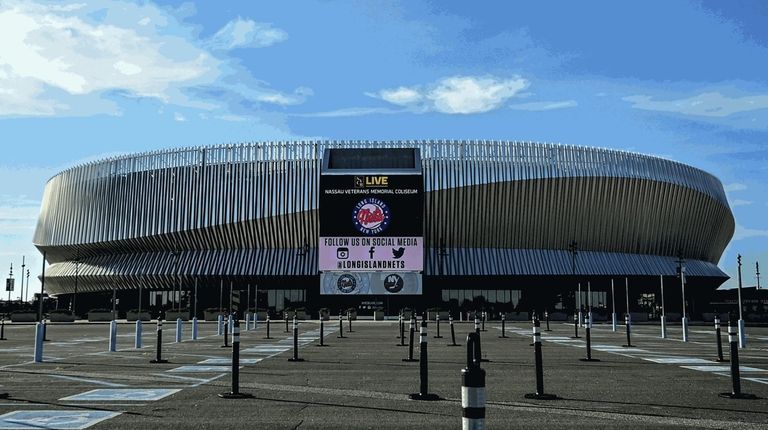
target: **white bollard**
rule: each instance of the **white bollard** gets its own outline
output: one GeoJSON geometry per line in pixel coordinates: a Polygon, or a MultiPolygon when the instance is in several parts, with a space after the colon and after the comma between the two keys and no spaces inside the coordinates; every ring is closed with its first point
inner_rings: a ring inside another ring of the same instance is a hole
{"type": "Polygon", "coordinates": [[[110,321],[109,345],[109,351],[112,352],[116,352],[117,334],[117,324],[115,320],[110,321]]]}
{"type": "Polygon", "coordinates": [[[612,313],[612,331],[615,332],[617,331],[617,317],[616,313],[612,313]]]}
{"type": "Polygon", "coordinates": [[[178,343],[182,342],[182,332],[183,322],[181,318],[179,316],[176,321],[176,331],[175,342],[178,343]]]}
{"type": "Polygon", "coordinates": [[[136,322],[135,327],[135,348],[138,349],[142,348],[142,322],[139,318],[136,322]]]}
{"type": "Polygon", "coordinates": [[[253,328],[255,331],[258,327],[258,316],[257,312],[255,312],[252,314],[253,322],[253,328]]]}
{"type": "Polygon", "coordinates": [[[251,321],[249,312],[246,312],[244,316],[245,324],[245,330],[248,331],[251,329],[250,324],[251,321]]]}
{"type": "Polygon", "coordinates": [[[742,348],[746,348],[747,344],[747,336],[746,332],[745,323],[743,319],[739,319],[738,322],[739,344],[739,348],[744,349],[742,348]]]}
{"type": "Polygon", "coordinates": [[[688,318],[687,316],[682,318],[682,332],[683,330],[682,336],[683,342],[688,342],[688,318]]]}
{"type": "Polygon", "coordinates": [[[42,325],[38,322],[35,327],[35,334],[34,357],[34,362],[39,363],[43,362],[43,338],[42,325]]]}
{"type": "Polygon", "coordinates": [[[197,340],[198,336],[198,321],[197,317],[193,317],[192,322],[192,340],[197,340]]]}
{"type": "Polygon", "coordinates": [[[223,335],[224,321],[224,316],[220,313],[217,317],[217,335],[219,336],[223,335]]]}
{"type": "Polygon", "coordinates": [[[666,317],[665,314],[664,316],[663,314],[661,317],[661,338],[665,339],[666,337],[667,339],[666,317]]]}

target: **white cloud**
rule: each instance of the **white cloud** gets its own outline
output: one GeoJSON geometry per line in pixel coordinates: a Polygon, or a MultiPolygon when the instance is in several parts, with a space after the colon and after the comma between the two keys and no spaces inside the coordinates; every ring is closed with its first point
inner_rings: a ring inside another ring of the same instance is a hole
{"type": "Polygon", "coordinates": [[[747,188],[748,187],[744,184],[740,183],[729,183],[731,184],[726,184],[723,189],[727,192],[732,192],[746,190],[747,188]]]}
{"type": "Polygon", "coordinates": [[[239,17],[229,22],[215,34],[210,38],[210,45],[215,49],[254,48],[266,47],[278,43],[287,39],[288,35],[285,31],[273,27],[268,23],[258,23],[252,20],[245,20],[239,17]]]}
{"type": "Polygon", "coordinates": [[[422,101],[422,95],[417,91],[413,89],[405,87],[400,87],[393,90],[381,90],[379,94],[382,99],[386,101],[398,105],[405,106],[422,101]]]}
{"type": "Polygon", "coordinates": [[[574,100],[566,100],[564,101],[552,101],[534,102],[510,105],[509,108],[516,110],[537,111],[544,111],[568,108],[575,107],[579,104],[574,100]]]}
{"type": "MultiPolygon", "coordinates": [[[[288,95],[270,88],[209,43],[198,39],[193,28],[179,21],[172,11],[150,3],[137,4],[111,0],[95,0],[87,4],[54,5],[10,0],[0,2],[0,27],[3,33],[0,48],[0,116],[73,116],[99,114],[120,115],[119,97],[154,98],[164,103],[228,114],[228,104],[237,105],[237,97],[246,98],[251,102],[283,105],[302,103],[312,90],[301,87],[288,95]]],[[[268,25],[238,18],[225,26],[214,38],[225,47],[267,46],[285,38],[285,33],[268,25]]]]}
{"type": "Polygon", "coordinates": [[[740,199],[733,199],[735,200],[731,201],[731,206],[735,207],[738,206],[750,205],[754,202],[752,201],[740,199]]]}
{"type": "Polygon", "coordinates": [[[652,100],[652,96],[642,95],[624,96],[623,101],[631,102],[633,108],[656,111],[673,112],[688,115],[712,117],[726,117],[736,113],[747,112],[762,109],[768,109],[768,95],[757,95],[738,97],[729,97],[716,92],[707,92],[689,98],[663,101],[652,100]]]}
{"type": "Polygon", "coordinates": [[[427,86],[401,87],[380,90],[376,93],[366,93],[366,94],[400,106],[404,106],[418,112],[433,111],[450,114],[471,114],[487,112],[498,108],[511,98],[519,95],[522,90],[528,87],[528,81],[519,77],[508,79],[500,79],[488,76],[456,76],[444,78],[427,86]]]}
{"type": "Polygon", "coordinates": [[[735,230],[733,241],[741,240],[749,238],[758,237],[768,237],[768,230],[754,229],[747,228],[738,224],[737,223],[735,230]]]}
{"type": "Polygon", "coordinates": [[[292,114],[290,116],[301,117],[335,118],[338,117],[352,117],[376,114],[391,114],[404,112],[404,110],[397,110],[386,108],[352,107],[329,111],[312,113],[292,114]]]}
{"type": "Polygon", "coordinates": [[[174,115],[174,120],[178,122],[183,122],[187,121],[184,115],[178,112],[175,112],[174,115]]]}

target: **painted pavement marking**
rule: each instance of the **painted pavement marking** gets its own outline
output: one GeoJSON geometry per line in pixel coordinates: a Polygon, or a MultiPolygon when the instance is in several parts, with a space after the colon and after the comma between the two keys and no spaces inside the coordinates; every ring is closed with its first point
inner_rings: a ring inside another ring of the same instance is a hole
{"type": "Polygon", "coordinates": [[[180,389],[150,388],[134,388],[132,389],[95,389],[79,394],[62,398],[58,400],[65,401],[155,401],[159,400],[181,391],[180,389]]]}
{"type": "MultiPolygon", "coordinates": [[[[199,362],[199,364],[222,365],[231,364],[232,360],[228,358],[211,358],[203,361],[199,362]]],[[[246,358],[238,360],[242,364],[255,364],[264,359],[261,358],[246,358]]]]}
{"type": "Polygon", "coordinates": [[[85,429],[95,424],[105,420],[119,416],[122,412],[92,411],[39,410],[37,411],[13,411],[0,416],[0,429],[85,429]]]}
{"type": "MultiPolygon", "coordinates": [[[[726,365],[709,365],[707,366],[679,366],[686,369],[707,372],[730,372],[730,366],[726,365]]],[[[745,366],[739,366],[740,372],[768,372],[768,370],[745,366]]]]}
{"type": "Polygon", "coordinates": [[[745,377],[747,378],[742,378],[742,379],[763,384],[768,384],[768,378],[763,378],[749,377],[745,377]]]}
{"type": "Polygon", "coordinates": [[[693,364],[710,365],[713,363],[711,361],[699,358],[689,357],[660,356],[658,357],[643,357],[643,360],[664,364],[693,364]]]}
{"type": "Polygon", "coordinates": [[[92,384],[109,386],[114,387],[123,387],[127,386],[126,384],[114,383],[92,379],[85,378],[81,378],[70,376],[49,374],[45,376],[47,376],[55,378],[68,380],[73,381],[84,382],[92,384]]]}
{"type": "MultiPolygon", "coordinates": [[[[222,373],[231,372],[231,367],[227,366],[203,366],[189,365],[175,368],[169,370],[166,372],[179,373],[222,373]]],[[[242,366],[239,367],[242,368],[242,366]]]]}

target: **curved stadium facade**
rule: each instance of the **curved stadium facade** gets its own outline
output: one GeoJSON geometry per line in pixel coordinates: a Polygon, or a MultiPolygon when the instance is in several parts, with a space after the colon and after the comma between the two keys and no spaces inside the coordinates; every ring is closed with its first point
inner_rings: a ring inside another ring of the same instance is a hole
{"type": "Polygon", "coordinates": [[[391,313],[404,306],[472,309],[482,307],[500,310],[573,309],[576,285],[590,283],[595,306],[610,306],[612,281],[616,284],[617,304],[628,284],[633,306],[654,308],[662,277],[667,286],[666,306],[679,306],[680,279],[677,275],[680,256],[684,259],[689,312],[703,312],[712,292],[729,277],[716,266],[734,231],[734,221],[721,183],[714,176],[693,167],[655,157],[606,149],[507,141],[304,141],[300,142],[270,142],[168,150],[117,157],[73,167],[52,177],[46,186],[34,242],[50,264],[45,276],[45,288],[65,305],[77,291],[79,313],[93,307],[106,307],[114,289],[124,310],[135,306],[141,286],[145,302],[160,308],[174,302],[189,305],[196,290],[200,308],[219,306],[223,289],[246,290],[258,286],[257,306],[279,311],[286,307],[385,307],[391,313]],[[416,296],[321,296],[318,260],[320,174],[324,151],[333,148],[418,148],[423,180],[423,208],[412,208],[423,217],[423,294],[416,296]]]}

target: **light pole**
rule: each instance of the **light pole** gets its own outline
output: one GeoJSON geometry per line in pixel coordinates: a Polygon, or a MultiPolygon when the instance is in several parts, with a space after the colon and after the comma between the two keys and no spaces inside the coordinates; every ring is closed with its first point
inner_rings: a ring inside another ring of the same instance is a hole
{"type": "Polygon", "coordinates": [[[40,295],[38,315],[38,321],[42,321],[43,313],[43,299],[44,295],[45,275],[46,255],[46,251],[43,251],[42,267],[41,284],[40,295]]]}
{"type": "Polygon", "coordinates": [[[737,255],[738,269],[738,313],[739,317],[738,321],[739,337],[739,348],[746,348],[746,334],[743,316],[742,289],[742,259],[741,254],[737,255]]]}
{"type": "Polygon", "coordinates": [[[678,272],[680,276],[682,299],[682,332],[683,342],[688,342],[688,320],[686,311],[685,288],[685,260],[683,256],[682,252],[679,252],[677,261],[678,265],[678,272]]]}
{"type": "Polygon", "coordinates": [[[664,288],[663,275],[660,275],[661,297],[661,315],[660,319],[661,325],[661,338],[666,338],[666,320],[665,309],[664,292],[664,288]]]}
{"type": "Polygon", "coordinates": [[[759,266],[759,262],[756,262],[756,272],[757,288],[759,291],[760,287],[760,275],[759,266]]]}
{"type": "MultiPolygon", "coordinates": [[[[29,283],[30,269],[27,269],[26,272],[26,291],[25,302],[26,300],[27,302],[30,285],[29,283]]],[[[57,305],[58,307],[58,304],[57,305]]]]}
{"type": "Polygon", "coordinates": [[[9,276],[6,287],[8,291],[8,303],[10,307],[11,299],[11,292],[12,292],[14,288],[13,267],[12,262],[10,265],[10,269],[9,276]]]}
{"type": "MultiPolygon", "coordinates": [[[[578,251],[578,244],[574,239],[569,245],[569,250],[572,256],[572,275],[575,279],[576,271],[576,258],[578,251]]],[[[578,317],[577,325],[581,326],[582,317],[581,302],[581,297],[580,282],[577,285],[577,295],[575,301],[575,305],[577,309],[578,317]]]]}
{"type": "Polygon", "coordinates": [[[614,283],[614,279],[611,279],[611,286],[612,308],[612,331],[615,332],[617,331],[617,319],[616,315],[615,296],[614,283]]]}
{"type": "Polygon", "coordinates": [[[75,261],[75,285],[73,298],[72,303],[72,311],[74,316],[77,317],[76,301],[78,292],[78,284],[79,268],[80,260],[79,255],[78,255],[75,261]]]}
{"type": "MultiPolygon", "coordinates": [[[[21,280],[21,286],[19,300],[21,302],[23,301],[24,293],[24,280],[25,266],[26,268],[25,261],[25,256],[22,256],[22,264],[21,266],[22,268],[20,276],[21,280]]],[[[27,283],[27,287],[28,289],[28,285],[27,283]]]]}

